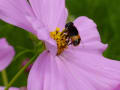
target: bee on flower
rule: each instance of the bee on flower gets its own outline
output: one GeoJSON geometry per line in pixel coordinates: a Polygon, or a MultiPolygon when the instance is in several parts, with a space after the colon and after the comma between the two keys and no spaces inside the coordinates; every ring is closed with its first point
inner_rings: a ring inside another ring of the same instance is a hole
{"type": "Polygon", "coordinates": [[[102,43],[95,23],[92,20],[85,16],[78,17],[77,19],[73,21],[73,23],[66,24],[66,21],[68,14],[67,10],[65,6],[65,0],[29,0],[29,4],[26,0],[0,0],[0,16],[1,20],[2,20],[31,32],[34,34],[41,40],[45,43],[46,49],[43,53],[39,55],[39,56],[34,63],[30,71],[28,79],[28,84],[27,86],[28,90],[114,90],[118,90],[118,87],[120,83],[120,62],[118,61],[108,59],[102,56],[103,51],[107,48],[107,45],[102,43]],[[82,44],[79,43],[84,43],[84,48],[82,44]],[[72,26],[70,25],[68,24],[72,24],[72,26]]]}

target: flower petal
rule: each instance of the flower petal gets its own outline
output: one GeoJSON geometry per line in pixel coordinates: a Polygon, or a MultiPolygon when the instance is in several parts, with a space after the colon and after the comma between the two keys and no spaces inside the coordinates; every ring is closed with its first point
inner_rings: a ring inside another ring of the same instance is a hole
{"type": "Polygon", "coordinates": [[[4,69],[9,65],[13,58],[15,53],[13,47],[12,47],[9,45],[8,44],[5,39],[0,39],[0,71],[4,69]]]}
{"type": "Polygon", "coordinates": [[[22,28],[27,30],[27,31],[35,33],[35,32],[32,27],[31,25],[26,18],[26,16],[30,16],[34,17],[32,10],[30,6],[27,1],[28,0],[0,0],[0,19],[1,19],[9,23],[22,28]]]}
{"type": "MultiPolygon", "coordinates": [[[[12,87],[10,88],[8,89],[10,90],[21,90],[18,88],[12,87]]],[[[6,88],[4,87],[0,87],[0,90],[4,90],[6,88]]]]}
{"type": "Polygon", "coordinates": [[[37,33],[36,34],[38,38],[39,39],[44,41],[45,43],[46,49],[50,51],[52,54],[56,55],[57,51],[57,48],[55,40],[54,40],[50,37],[50,33],[48,32],[48,28],[44,26],[44,24],[38,20],[31,17],[27,17],[28,20],[30,20],[28,21],[32,23],[32,25],[36,31],[37,33]]]}
{"type": "Polygon", "coordinates": [[[67,16],[65,5],[65,0],[30,0],[31,5],[38,19],[42,21],[45,25],[45,26],[49,28],[49,30],[55,30],[57,26],[58,27],[59,27],[59,23],[61,23],[60,27],[64,24],[67,16]]]}
{"type": "Polygon", "coordinates": [[[67,7],[62,13],[62,15],[60,19],[57,27],[59,27],[62,31],[65,27],[66,21],[68,16],[68,12],[67,7]]]}
{"type": "Polygon", "coordinates": [[[37,19],[31,17],[27,17],[28,21],[32,24],[33,28],[36,30],[36,34],[38,38],[39,39],[51,44],[52,45],[56,46],[54,45],[56,45],[55,41],[51,38],[50,37],[50,32],[48,32],[48,28],[47,27],[46,28],[44,24],[37,19]]]}
{"type": "Polygon", "coordinates": [[[80,50],[73,51],[75,50],[69,50],[68,52],[64,52],[61,57],[60,57],[63,64],[61,64],[62,70],[64,70],[65,77],[68,84],[68,89],[66,90],[118,90],[120,89],[116,89],[120,84],[120,66],[120,62],[118,61],[116,61],[105,58],[101,55],[79,51],[80,50]],[[81,83],[82,82],[84,83],[81,83]]]}
{"type": "Polygon", "coordinates": [[[74,23],[77,28],[79,32],[79,34],[81,38],[81,43],[79,48],[84,49],[86,49],[83,51],[89,50],[87,51],[95,52],[93,51],[97,52],[96,51],[101,53],[107,48],[107,44],[102,44],[101,41],[99,33],[97,29],[97,27],[95,23],[90,19],[84,16],[77,18],[74,22],[74,23]]]}
{"type": "Polygon", "coordinates": [[[28,80],[28,89],[31,90],[35,89],[36,90],[118,90],[115,88],[118,88],[120,81],[120,76],[119,78],[120,73],[119,68],[120,70],[120,62],[107,59],[100,55],[96,54],[97,55],[93,54],[79,51],[72,52],[74,51],[70,51],[66,53],[65,53],[58,57],[57,56],[55,57],[51,55],[50,54],[50,53],[46,51],[42,54],[39,57],[34,64],[30,72],[30,74],[28,80]]]}
{"type": "Polygon", "coordinates": [[[81,37],[84,42],[86,41],[86,42],[90,41],[89,42],[97,40],[100,41],[100,39],[99,32],[98,32],[96,24],[90,19],[88,17],[82,16],[80,17],[78,17],[74,22],[74,23],[78,30],[81,37]]]}
{"type": "Polygon", "coordinates": [[[58,61],[54,59],[48,51],[46,51],[42,53],[38,58],[33,65],[28,78],[28,90],[66,90],[65,86],[64,88],[65,84],[62,77],[61,76],[59,69],[63,67],[59,67],[56,61],[58,61]]]}

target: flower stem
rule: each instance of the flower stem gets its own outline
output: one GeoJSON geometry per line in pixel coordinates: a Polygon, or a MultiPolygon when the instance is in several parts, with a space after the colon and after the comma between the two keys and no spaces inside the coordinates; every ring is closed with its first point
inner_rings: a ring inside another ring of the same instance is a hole
{"type": "Polygon", "coordinates": [[[6,70],[3,70],[1,73],[2,75],[4,86],[7,86],[8,84],[8,80],[6,70]]]}
{"type": "Polygon", "coordinates": [[[13,61],[14,61],[18,58],[26,53],[32,52],[30,53],[34,52],[30,50],[25,50],[16,55],[13,61]]]}
{"type": "Polygon", "coordinates": [[[8,90],[11,86],[17,79],[24,71],[32,62],[36,59],[39,54],[36,54],[36,55],[32,57],[28,63],[18,72],[10,82],[6,87],[5,90],[8,90]]]}

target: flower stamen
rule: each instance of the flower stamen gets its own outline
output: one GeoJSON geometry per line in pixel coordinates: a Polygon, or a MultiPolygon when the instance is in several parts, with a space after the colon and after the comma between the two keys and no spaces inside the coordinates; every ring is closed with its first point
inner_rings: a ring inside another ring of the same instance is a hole
{"type": "Polygon", "coordinates": [[[57,45],[57,55],[60,55],[68,46],[67,38],[65,37],[68,35],[63,33],[64,29],[61,33],[60,30],[60,28],[56,28],[56,30],[52,32],[50,32],[50,37],[56,41],[57,45]]]}

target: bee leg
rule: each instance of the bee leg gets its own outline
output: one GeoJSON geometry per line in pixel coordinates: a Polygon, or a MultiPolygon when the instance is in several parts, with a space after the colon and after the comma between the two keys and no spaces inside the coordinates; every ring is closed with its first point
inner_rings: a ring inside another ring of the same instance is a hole
{"type": "Polygon", "coordinates": [[[66,37],[67,39],[66,41],[67,45],[69,45],[70,39],[69,35],[66,37]]]}
{"type": "Polygon", "coordinates": [[[71,45],[72,45],[72,43],[71,41],[68,45],[68,46],[71,45]]]}
{"type": "Polygon", "coordinates": [[[62,33],[67,33],[69,31],[65,29],[64,29],[61,34],[62,35],[64,34],[62,33]]]}

